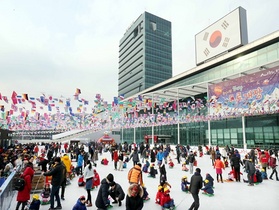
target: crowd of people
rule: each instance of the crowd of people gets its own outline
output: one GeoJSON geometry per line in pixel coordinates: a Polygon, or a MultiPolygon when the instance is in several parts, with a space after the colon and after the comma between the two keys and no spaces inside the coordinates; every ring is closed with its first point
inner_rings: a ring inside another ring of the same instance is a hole
{"type": "MultiPolygon", "coordinates": [[[[128,189],[123,189],[120,183],[115,182],[113,173],[109,173],[106,177],[100,180],[97,170],[98,154],[103,153],[104,145],[93,142],[87,145],[72,145],[57,143],[43,144],[39,146],[38,144],[12,145],[1,151],[0,162],[0,171],[2,175],[7,176],[16,168],[20,172],[20,176],[25,180],[25,188],[17,193],[17,201],[16,210],[24,210],[31,198],[32,182],[34,175],[34,167],[39,167],[42,172],[41,175],[47,177],[51,176],[51,180],[46,179],[46,185],[41,194],[42,200],[41,204],[50,204],[49,210],[62,209],[61,200],[65,200],[65,187],[70,180],[72,175],[80,177],[87,192],[87,196],[80,196],[72,210],[86,209],[94,205],[99,209],[108,209],[113,204],[124,205],[123,202],[125,200],[126,209],[142,209],[145,201],[149,200],[149,194],[143,180],[143,173],[148,173],[150,177],[155,178],[158,173],[159,178],[158,189],[155,202],[163,208],[171,209],[175,208],[174,200],[170,195],[172,185],[168,182],[166,165],[171,168],[176,164],[172,161],[171,156],[176,156],[177,165],[181,165],[181,171],[189,171],[191,177],[188,182],[187,176],[183,176],[181,180],[181,191],[191,193],[194,201],[189,209],[198,209],[200,205],[199,198],[199,192],[213,196],[214,194],[214,178],[208,172],[204,180],[201,174],[202,168],[196,167],[197,156],[201,157],[205,154],[210,156],[212,165],[215,169],[217,182],[233,181],[241,182],[241,174],[240,170],[242,166],[247,174],[247,180],[243,179],[250,186],[254,186],[254,182],[260,182],[256,175],[260,171],[260,176],[264,179],[273,179],[274,174],[276,180],[279,181],[277,172],[278,158],[278,151],[274,148],[267,150],[251,149],[243,159],[236,148],[227,146],[221,149],[217,146],[213,147],[203,146],[198,146],[198,151],[194,151],[190,146],[177,145],[175,149],[171,149],[170,145],[156,145],[152,148],[147,144],[113,144],[107,149],[109,150],[114,170],[122,171],[125,163],[131,161],[132,166],[127,173],[128,189]],[[98,193],[96,197],[95,202],[91,195],[91,189],[98,186],[98,193]],[[231,171],[228,175],[228,179],[223,178],[223,172],[226,167],[231,167],[231,171]],[[267,174],[267,168],[272,168],[272,172],[268,178],[267,174]],[[74,167],[71,160],[76,159],[76,164],[74,167]]],[[[38,200],[40,200],[38,196],[34,194],[32,202],[28,205],[30,210],[39,210],[38,200]]]]}

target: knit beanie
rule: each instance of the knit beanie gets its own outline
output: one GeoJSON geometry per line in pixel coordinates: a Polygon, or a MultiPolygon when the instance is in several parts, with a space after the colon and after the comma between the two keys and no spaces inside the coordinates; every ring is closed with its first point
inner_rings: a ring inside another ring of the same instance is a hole
{"type": "Polygon", "coordinates": [[[114,178],[113,174],[109,173],[111,174],[106,175],[108,176],[106,177],[109,182],[113,182],[114,180],[114,178]]]}

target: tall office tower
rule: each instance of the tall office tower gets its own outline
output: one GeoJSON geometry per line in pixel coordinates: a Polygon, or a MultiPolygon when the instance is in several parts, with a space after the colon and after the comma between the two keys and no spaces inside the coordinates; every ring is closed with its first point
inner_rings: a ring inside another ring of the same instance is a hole
{"type": "Polygon", "coordinates": [[[171,22],[146,12],[145,12],[136,19],[126,31],[123,37],[120,41],[119,48],[119,63],[118,86],[118,95],[123,95],[127,98],[144,90],[168,79],[172,77],[172,50],[171,27],[171,22]]]}

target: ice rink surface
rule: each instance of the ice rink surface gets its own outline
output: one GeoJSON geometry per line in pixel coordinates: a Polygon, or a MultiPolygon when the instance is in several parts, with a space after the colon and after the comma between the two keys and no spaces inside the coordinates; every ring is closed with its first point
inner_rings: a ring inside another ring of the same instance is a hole
{"type": "MultiPolygon", "coordinates": [[[[274,174],[273,180],[265,180],[261,183],[252,187],[243,182],[243,178],[247,179],[247,175],[242,168],[241,171],[243,175],[241,178],[241,182],[231,182],[217,183],[215,170],[212,166],[210,156],[205,154],[203,157],[196,157],[198,163],[197,167],[201,168],[201,174],[204,180],[206,173],[210,173],[215,180],[214,183],[215,196],[211,197],[204,195],[200,192],[200,210],[233,210],[237,209],[241,210],[248,209],[256,209],[279,210],[279,181],[276,181],[274,174]]],[[[193,201],[192,195],[181,191],[180,186],[182,176],[186,175],[189,182],[192,174],[181,170],[181,164],[177,164],[174,153],[170,155],[175,165],[171,170],[166,163],[167,177],[168,181],[171,185],[170,194],[174,201],[177,210],[188,210],[193,201]]],[[[121,185],[126,194],[129,185],[127,178],[128,171],[133,165],[131,160],[127,165],[128,167],[122,171],[115,171],[113,163],[109,151],[99,156],[96,169],[103,180],[110,172],[114,175],[114,180],[121,185]],[[106,157],[109,161],[109,164],[105,166],[100,164],[101,159],[106,157]]],[[[75,177],[66,188],[65,195],[65,199],[62,203],[62,208],[65,210],[71,210],[78,198],[82,195],[86,195],[86,190],[82,187],[78,187],[78,177],[75,177]]],[[[143,173],[143,180],[149,194],[150,200],[145,202],[143,209],[148,210],[160,210],[162,207],[155,203],[155,198],[159,181],[159,175],[155,178],[149,178],[147,173],[143,173]]],[[[95,200],[97,195],[98,189],[91,191],[93,207],[87,207],[88,210],[98,209],[95,206],[95,200]]],[[[114,203],[112,209],[124,210],[125,209],[125,199],[121,207],[114,203]]],[[[223,172],[223,178],[228,179],[228,174],[231,170],[230,168],[226,168],[223,172]]],[[[41,205],[40,210],[49,210],[49,205],[41,205]]],[[[12,204],[12,210],[15,209],[16,203],[16,195],[12,204]]],[[[267,172],[268,176],[271,174],[270,168],[267,172]]]]}

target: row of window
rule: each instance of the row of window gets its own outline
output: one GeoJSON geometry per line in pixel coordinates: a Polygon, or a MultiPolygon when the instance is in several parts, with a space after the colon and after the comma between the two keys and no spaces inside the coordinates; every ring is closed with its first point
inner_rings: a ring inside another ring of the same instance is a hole
{"type": "Polygon", "coordinates": [[[271,63],[279,59],[279,44],[278,42],[269,46],[241,57],[233,60],[226,63],[210,69],[206,71],[200,73],[187,78],[183,80],[173,84],[171,84],[163,88],[178,87],[176,86],[189,85],[204,82],[225,77],[231,75],[235,73],[240,73],[259,66],[264,65],[268,63],[271,63]]]}

